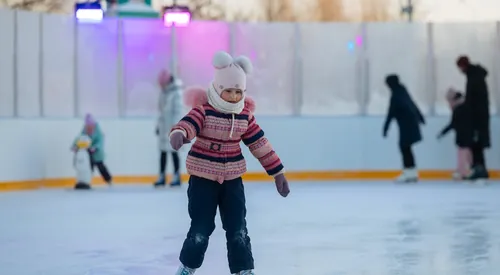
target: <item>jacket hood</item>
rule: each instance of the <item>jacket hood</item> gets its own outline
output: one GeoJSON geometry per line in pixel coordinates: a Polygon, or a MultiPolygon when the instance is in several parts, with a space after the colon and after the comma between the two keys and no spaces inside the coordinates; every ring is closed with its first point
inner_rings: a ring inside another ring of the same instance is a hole
{"type": "Polygon", "coordinates": [[[468,77],[477,77],[484,78],[488,75],[488,71],[483,67],[480,65],[470,65],[467,67],[467,71],[466,73],[468,77]]]}
{"type": "Polygon", "coordinates": [[[396,88],[400,86],[401,85],[399,79],[398,75],[393,74],[386,76],[386,82],[387,86],[391,89],[391,92],[394,92],[396,88]]]}

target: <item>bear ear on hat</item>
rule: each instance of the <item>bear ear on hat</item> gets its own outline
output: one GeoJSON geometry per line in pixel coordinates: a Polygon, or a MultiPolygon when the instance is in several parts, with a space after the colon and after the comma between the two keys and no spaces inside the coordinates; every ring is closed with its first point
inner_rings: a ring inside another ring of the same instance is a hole
{"type": "Polygon", "coordinates": [[[231,64],[233,63],[233,58],[228,53],[223,51],[218,51],[220,52],[216,52],[213,58],[212,63],[215,68],[220,69],[227,67],[231,64]]]}
{"type": "Polygon", "coordinates": [[[235,63],[241,67],[246,74],[251,74],[253,70],[253,66],[252,63],[248,57],[244,56],[238,56],[234,61],[235,63]]]}

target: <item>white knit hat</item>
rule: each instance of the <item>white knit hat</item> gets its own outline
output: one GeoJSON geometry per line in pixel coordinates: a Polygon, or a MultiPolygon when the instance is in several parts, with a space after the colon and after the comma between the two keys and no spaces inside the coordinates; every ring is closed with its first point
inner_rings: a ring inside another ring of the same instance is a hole
{"type": "Polygon", "coordinates": [[[236,58],[231,57],[228,53],[223,51],[219,51],[214,55],[212,63],[215,69],[214,77],[212,83],[213,86],[219,95],[221,94],[224,89],[228,89],[233,88],[242,90],[245,93],[247,85],[246,79],[248,74],[250,74],[253,68],[251,61],[245,56],[240,56],[236,58]]]}

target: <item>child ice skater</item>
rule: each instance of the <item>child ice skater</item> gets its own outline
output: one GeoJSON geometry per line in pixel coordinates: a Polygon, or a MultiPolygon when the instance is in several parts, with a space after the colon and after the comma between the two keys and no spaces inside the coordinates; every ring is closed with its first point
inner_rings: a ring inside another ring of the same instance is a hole
{"type": "Polygon", "coordinates": [[[465,98],[462,93],[459,92],[452,88],[450,88],[446,94],[446,98],[452,111],[452,117],[450,123],[439,133],[438,138],[439,139],[446,135],[449,131],[454,130],[455,132],[455,143],[457,147],[457,164],[456,171],[453,175],[453,179],[460,180],[467,179],[471,173],[472,158],[471,147],[473,143],[473,126],[469,106],[465,102],[465,98]]]}
{"type": "Polygon", "coordinates": [[[104,136],[100,127],[97,122],[91,114],[86,114],[85,119],[84,126],[78,138],[74,142],[72,147],[75,152],[77,150],[76,145],[77,141],[81,135],[87,135],[91,140],[91,146],[88,150],[90,155],[92,172],[96,166],[104,180],[108,185],[112,185],[112,177],[104,163],[105,156],[104,151],[104,136]]]}
{"type": "Polygon", "coordinates": [[[244,188],[241,176],[246,172],[246,164],[241,151],[240,142],[244,143],[265,169],[268,175],[273,176],[278,191],[281,196],[286,197],[290,192],[281,161],[264,135],[263,131],[256,122],[253,112],[255,107],[252,101],[246,97],[246,76],[251,70],[252,66],[247,57],[233,58],[225,52],[217,52],[213,59],[215,73],[207,91],[202,92],[195,107],[173,127],[170,136],[170,144],[176,150],[196,137],[196,140],[188,154],[186,165],[190,175],[188,191],[188,211],[192,222],[180,254],[181,265],[175,275],[191,275],[201,266],[207,249],[210,237],[215,228],[215,217],[218,206],[223,227],[226,233],[229,267],[231,274],[253,275],[254,263],[246,223],[246,212],[244,188]]]}
{"type": "Polygon", "coordinates": [[[160,73],[158,81],[161,89],[159,100],[159,115],[157,123],[156,132],[158,139],[158,145],[160,153],[159,174],[159,178],[154,184],[155,187],[162,187],[166,185],[166,178],[167,154],[171,153],[174,169],[173,177],[170,186],[181,186],[180,169],[180,160],[178,152],[174,151],[170,145],[168,136],[172,127],[181,119],[183,114],[182,92],[182,84],[181,80],[175,77],[170,73],[165,70],[160,73]]]}

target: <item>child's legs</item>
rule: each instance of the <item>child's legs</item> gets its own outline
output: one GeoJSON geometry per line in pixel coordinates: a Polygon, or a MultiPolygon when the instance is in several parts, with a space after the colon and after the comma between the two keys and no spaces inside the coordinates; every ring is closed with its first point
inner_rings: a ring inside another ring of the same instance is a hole
{"type": "Polygon", "coordinates": [[[251,250],[251,246],[246,225],[246,212],[244,188],[241,177],[237,179],[226,181],[222,184],[222,190],[219,204],[219,208],[221,219],[226,235],[228,255],[229,266],[231,274],[237,273],[244,270],[250,270],[254,269],[254,261],[251,250]]]}
{"type": "Polygon", "coordinates": [[[105,181],[105,182],[110,183],[112,179],[112,177],[109,172],[107,168],[103,162],[95,162],[95,164],[97,167],[101,175],[105,181]]]}
{"type": "Polygon", "coordinates": [[[203,262],[205,253],[207,249],[210,235],[212,234],[215,228],[215,218],[218,204],[220,187],[219,183],[195,176],[191,176],[189,180],[188,195],[188,210],[191,221],[191,225],[181,251],[179,259],[184,266],[194,269],[199,268],[203,262]]]}
{"type": "Polygon", "coordinates": [[[469,148],[465,148],[459,147],[457,150],[457,172],[459,172],[461,176],[466,176],[469,174],[471,166],[472,156],[471,150],[469,148]]]}

